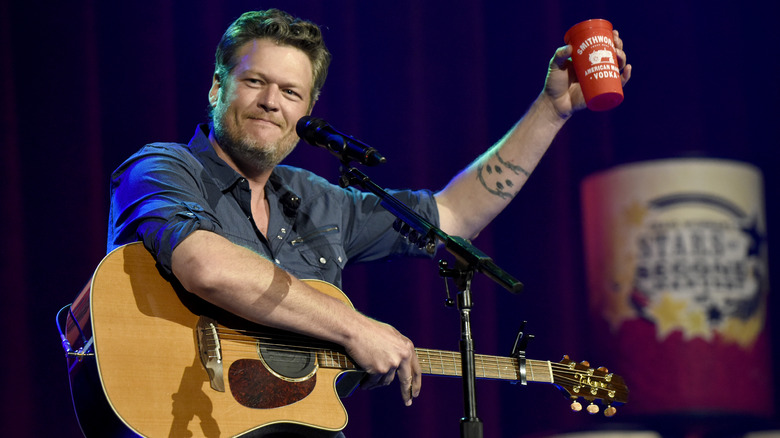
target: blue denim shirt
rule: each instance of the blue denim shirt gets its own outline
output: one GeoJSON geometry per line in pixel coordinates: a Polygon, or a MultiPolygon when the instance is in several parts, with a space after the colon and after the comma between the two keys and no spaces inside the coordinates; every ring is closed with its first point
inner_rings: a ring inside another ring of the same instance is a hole
{"type": "MultiPolygon", "coordinates": [[[[255,226],[251,216],[249,183],[217,156],[208,139],[208,125],[200,125],[188,145],[172,143],[157,143],[146,145],[115,170],[111,178],[111,199],[107,250],[135,241],[142,241],[166,273],[171,274],[171,254],[176,245],[196,229],[212,231],[271,260],[297,278],[325,280],[341,288],[341,273],[346,264],[404,256],[432,256],[406,240],[393,229],[394,216],[384,209],[376,195],[351,188],[341,188],[306,170],[287,166],[277,166],[264,189],[270,208],[269,226],[266,237],[255,226]]],[[[431,191],[391,191],[391,193],[434,225],[439,223],[437,206],[431,191]]]]}

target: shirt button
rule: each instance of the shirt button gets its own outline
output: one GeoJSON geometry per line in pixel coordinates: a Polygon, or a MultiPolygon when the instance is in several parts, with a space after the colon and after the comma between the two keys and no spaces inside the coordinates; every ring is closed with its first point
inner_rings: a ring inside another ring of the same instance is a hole
{"type": "Polygon", "coordinates": [[[281,264],[280,263],[279,259],[278,258],[274,260],[277,265],[281,264]]]}
{"type": "Polygon", "coordinates": [[[323,257],[322,257],[319,259],[320,263],[324,264],[328,261],[323,257]]]}
{"type": "Polygon", "coordinates": [[[280,232],[283,234],[287,233],[286,232],[286,229],[285,228],[281,228],[280,232]]]}
{"type": "Polygon", "coordinates": [[[282,240],[283,238],[283,236],[279,235],[276,236],[278,240],[282,240]]]}
{"type": "Polygon", "coordinates": [[[339,263],[340,262],[342,262],[342,258],[340,255],[338,258],[339,263]]]}

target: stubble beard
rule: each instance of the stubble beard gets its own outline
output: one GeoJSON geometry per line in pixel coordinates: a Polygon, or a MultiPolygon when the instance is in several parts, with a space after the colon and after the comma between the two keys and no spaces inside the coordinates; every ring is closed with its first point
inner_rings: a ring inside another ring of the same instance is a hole
{"type": "Polygon", "coordinates": [[[225,123],[225,114],[218,104],[214,111],[212,119],[215,139],[226,154],[239,166],[243,168],[250,167],[251,171],[258,172],[270,171],[284,160],[293,151],[298,139],[294,136],[285,136],[274,142],[264,143],[242,132],[237,126],[225,123]]]}

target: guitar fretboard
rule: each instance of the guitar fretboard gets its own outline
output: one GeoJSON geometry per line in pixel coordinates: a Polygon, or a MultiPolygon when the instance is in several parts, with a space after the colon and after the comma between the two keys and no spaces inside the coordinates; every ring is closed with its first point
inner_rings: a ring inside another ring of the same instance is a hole
{"type": "MultiPolygon", "coordinates": [[[[461,356],[459,352],[425,349],[415,349],[424,375],[432,375],[458,377],[462,376],[461,356]]],[[[476,354],[475,359],[475,373],[477,378],[486,379],[516,381],[520,381],[520,373],[518,365],[518,360],[514,358],[476,354]]],[[[526,379],[530,382],[553,383],[553,377],[552,364],[548,361],[540,361],[527,359],[526,364],[526,379]]],[[[349,370],[358,368],[343,354],[333,351],[318,351],[318,361],[321,367],[349,370]]]]}

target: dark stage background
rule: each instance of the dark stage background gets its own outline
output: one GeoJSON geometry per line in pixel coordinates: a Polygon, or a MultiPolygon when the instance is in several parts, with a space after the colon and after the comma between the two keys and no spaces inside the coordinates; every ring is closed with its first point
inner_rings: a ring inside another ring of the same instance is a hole
{"type": "MultiPolygon", "coordinates": [[[[4,301],[0,311],[5,327],[2,412],[3,436],[81,436],[71,407],[64,357],[54,324],[56,311],[76,295],[104,254],[109,174],[122,160],[148,141],[189,141],[197,122],[204,121],[215,47],[225,27],[243,11],[277,6],[321,24],[335,60],[315,114],[381,150],[389,164],[366,170],[380,186],[437,188],[505,133],[541,90],[548,61],[570,25],[588,18],[607,18],[620,30],[635,71],[623,104],[609,113],[580,112],[563,129],[525,189],[474,243],[527,286],[524,294],[514,296],[481,277],[475,283],[474,329],[478,353],[508,355],[518,325],[525,318],[536,337],[528,357],[557,360],[564,354],[610,367],[593,354],[600,340],[589,335],[584,269],[579,188],[584,176],[619,163],[643,159],[699,155],[732,158],[756,164],[764,173],[770,249],[770,279],[780,278],[777,253],[780,224],[776,190],[780,168],[778,149],[778,66],[776,21],[780,7],[775,2],[653,2],[479,1],[429,2],[406,0],[392,2],[330,1],[113,1],[52,2],[3,0],[0,6],[1,175],[4,301]]],[[[345,289],[360,310],[395,325],[422,347],[456,350],[459,332],[457,311],[443,307],[444,290],[434,262],[406,261],[373,266],[356,266],[347,271],[345,289]]],[[[410,409],[402,406],[397,386],[369,392],[360,391],[345,401],[350,414],[349,437],[456,436],[462,409],[460,380],[428,377],[421,396],[410,409]]],[[[613,420],[570,413],[567,401],[550,386],[479,382],[477,395],[486,437],[525,437],[544,433],[605,426],[632,418],[630,403],[613,420]]],[[[301,144],[287,162],[315,170],[335,182],[338,162],[324,151],[301,144]]],[[[779,363],[778,300],[770,295],[770,319],[775,363],[779,363]]],[[[663,382],[664,361],[646,377],[663,382]]],[[[766,378],[776,393],[779,379],[766,378]]]]}

